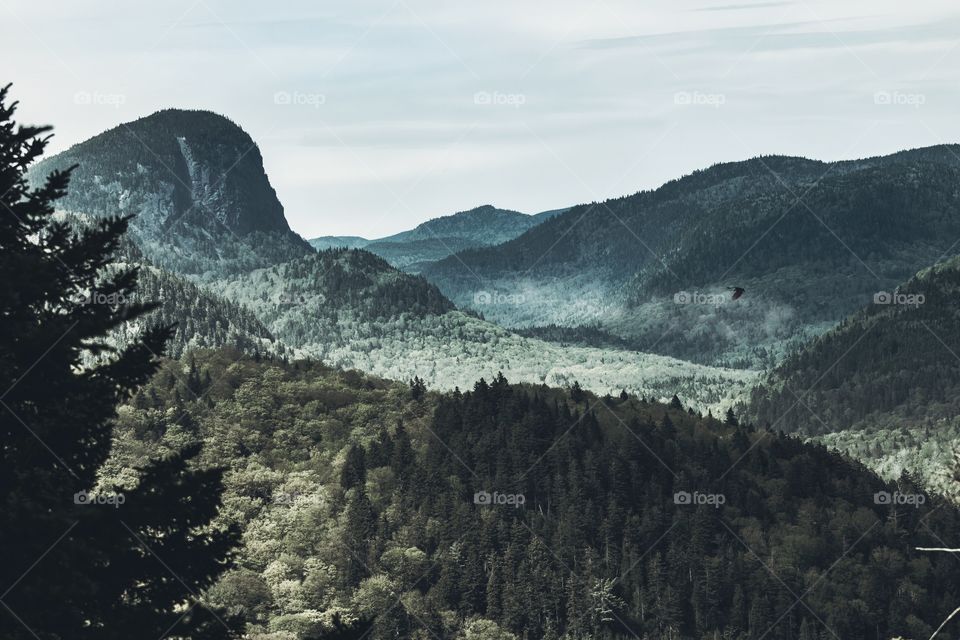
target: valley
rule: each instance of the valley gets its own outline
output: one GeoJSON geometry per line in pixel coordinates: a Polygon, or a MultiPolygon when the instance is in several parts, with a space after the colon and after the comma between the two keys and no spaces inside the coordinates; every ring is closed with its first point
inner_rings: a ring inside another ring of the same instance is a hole
{"type": "MultiPolygon", "coordinates": [[[[411,231],[372,241],[355,236],[303,239],[290,229],[252,141],[236,124],[208,112],[165,111],[118,127],[34,166],[26,183],[43,189],[45,173],[79,164],[51,218],[81,239],[96,236],[114,213],[132,216],[109,264],[80,293],[72,313],[105,313],[98,300],[145,305],[141,317],[113,322],[105,346],[109,354],[141,350],[157,369],[117,410],[111,453],[96,472],[97,493],[138,495],[140,473],[189,455],[197,472],[222,478],[222,503],[209,525],[237,544],[229,569],[203,589],[202,605],[257,640],[306,640],[323,637],[587,638],[781,637],[820,640],[817,627],[868,640],[867,628],[924,637],[958,600],[950,559],[919,554],[960,530],[956,473],[960,259],[938,260],[957,228],[957,195],[949,186],[960,167],[938,148],[830,166],[799,159],[769,158],[712,167],[647,193],[532,216],[485,206],[423,223],[411,231]],[[842,561],[840,571],[795,615],[781,615],[794,591],[812,591],[842,561]],[[145,329],[169,326],[165,357],[142,341],[145,329]],[[791,190],[802,190],[824,220],[791,204],[791,190]],[[115,277],[125,283],[135,269],[137,291],[117,302],[115,277]],[[918,504],[905,513],[883,496],[906,496],[918,504]],[[241,180],[216,176],[231,166],[243,167],[241,180]],[[745,249],[723,272],[710,267],[745,249]],[[832,229],[855,240],[831,244],[832,229]],[[162,150],[144,155],[145,140],[162,150]],[[769,165],[790,178],[786,188],[769,165]]],[[[108,357],[90,352],[82,360],[90,368],[109,366],[108,357]]]]}

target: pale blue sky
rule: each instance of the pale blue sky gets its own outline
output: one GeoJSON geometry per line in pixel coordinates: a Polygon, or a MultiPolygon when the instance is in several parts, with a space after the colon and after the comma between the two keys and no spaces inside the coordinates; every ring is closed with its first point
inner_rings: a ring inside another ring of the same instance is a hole
{"type": "Polygon", "coordinates": [[[307,237],[326,234],[384,236],[433,217],[487,203],[530,213],[635,192],[716,162],[777,153],[829,159],[854,158],[960,139],[960,9],[955,2],[882,0],[744,2],[587,0],[452,2],[448,0],[375,0],[266,2],[195,0],[155,3],[0,0],[1,81],[13,80],[23,120],[56,124],[55,151],[111,127],[168,106],[210,109],[232,117],[259,142],[269,174],[294,229],[307,237]],[[77,94],[90,96],[89,104],[77,104],[77,94]]]}

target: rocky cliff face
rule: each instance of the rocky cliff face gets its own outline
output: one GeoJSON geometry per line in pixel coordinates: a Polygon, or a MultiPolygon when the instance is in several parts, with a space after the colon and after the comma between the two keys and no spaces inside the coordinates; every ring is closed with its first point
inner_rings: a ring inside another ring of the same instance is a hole
{"type": "Polygon", "coordinates": [[[119,214],[135,216],[130,229],[146,258],[160,266],[201,280],[269,265],[311,252],[308,244],[290,230],[281,205],[264,171],[260,151],[247,133],[223,116],[204,111],[164,110],[102,133],[38,164],[30,173],[31,180],[39,181],[52,171],[76,165],[69,193],[59,204],[65,210],[94,217],[119,214]]]}

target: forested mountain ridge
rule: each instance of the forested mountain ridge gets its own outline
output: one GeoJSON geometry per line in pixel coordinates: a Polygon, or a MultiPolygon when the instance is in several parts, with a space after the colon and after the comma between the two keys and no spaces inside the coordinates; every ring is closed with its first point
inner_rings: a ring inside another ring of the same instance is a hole
{"type": "Polygon", "coordinates": [[[421,271],[426,265],[466,249],[495,245],[517,237],[527,230],[558,214],[563,210],[546,211],[532,216],[510,210],[499,209],[491,205],[483,205],[469,210],[428,220],[411,230],[372,240],[351,236],[326,236],[310,240],[310,244],[318,250],[341,247],[352,248],[364,248],[386,259],[391,265],[413,273],[421,271]]]}
{"type": "Polygon", "coordinates": [[[459,305],[479,309],[486,317],[509,326],[594,325],[628,340],[637,347],[699,361],[737,366],[770,364],[866,303],[875,291],[891,288],[943,256],[960,232],[960,167],[955,146],[940,146],[862,160],[831,163],[777,156],[717,165],[646,192],[571,209],[503,245],[466,251],[425,268],[424,275],[459,305]],[[474,299],[480,290],[524,296],[523,305],[476,305],[474,299]],[[725,291],[732,286],[744,287],[748,294],[734,305],[725,291]]]}
{"type": "Polygon", "coordinates": [[[691,413],[678,406],[509,383],[501,377],[476,383],[469,392],[442,394],[307,362],[258,361],[229,351],[198,352],[186,361],[171,361],[121,411],[113,456],[102,479],[123,485],[131,469],[145,460],[194,442],[203,442],[206,463],[228,466],[221,524],[238,524],[244,533],[237,564],[206,596],[207,600],[247,619],[251,638],[303,640],[329,632],[335,620],[368,622],[371,640],[400,637],[543,638],[825,638],[927,637],[960,600],[953,558],[914,550],[960,536],[958,509],[920,491],[907,479],[888,485],[856,463],[816,445],[691,413]],[[874,496],[887,491],[926,498],[915,509],[886,505],[874,496]]]}
{"type": "Polygon", "coordinates": [[[815,436],[862,459],[886,474],[895,475],[905,468],[914,470],[935,487],[945,487],[960,433],[960,358],[960,258],[953,258],[924,270],[896,289],[878,293],[878,299],[783,362],[752,393],[748,407],[749,415],[760,424],[775,424],[775,429],[815,436]]]}
{"type": "Polygon", "coordinates": [[[78,165],[72,176],[69,192],[57,205],[64,210],[94,216],[136,214],[129,231],[145,255],[158,267],[202,281],[287,260],[311,251],[310,246],[290,229],[283,214],[283,209],[264,171],[260,151],[247,133],[223,116],[206,111],[168,109],[113,128],[33,166],[28,174],[33,184],[40,184],[52,170],[78,165]]]}

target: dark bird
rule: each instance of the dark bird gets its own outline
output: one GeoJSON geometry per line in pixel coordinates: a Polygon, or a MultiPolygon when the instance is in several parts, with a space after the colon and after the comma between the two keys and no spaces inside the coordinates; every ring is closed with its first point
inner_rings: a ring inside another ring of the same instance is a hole
{"type": "Polygon", "coordinates": [[[733,291],[732,300],[738,300],[745,293],[745,289],[741,287],[728,287],[729,291],[733,291]]]}

